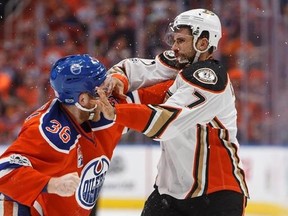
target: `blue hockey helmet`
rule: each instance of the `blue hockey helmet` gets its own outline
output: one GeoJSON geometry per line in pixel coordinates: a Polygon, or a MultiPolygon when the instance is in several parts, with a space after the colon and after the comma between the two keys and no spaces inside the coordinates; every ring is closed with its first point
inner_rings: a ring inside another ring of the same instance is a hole
{"type": "Polygon", "coordinates": [[[77,55],[72,55],[64,57],[55,62],[51,69],[50,76],[50,83],[55,92],[56,96],[63,103],[72,105],[78,102],[79,95],[82,93],[88,93],[95,97],[96,95],[95,88],[100,86],[104,82],[106,78],[106,70],[105,66],[96,59],[87,54],[79,54],[77,55]]]}

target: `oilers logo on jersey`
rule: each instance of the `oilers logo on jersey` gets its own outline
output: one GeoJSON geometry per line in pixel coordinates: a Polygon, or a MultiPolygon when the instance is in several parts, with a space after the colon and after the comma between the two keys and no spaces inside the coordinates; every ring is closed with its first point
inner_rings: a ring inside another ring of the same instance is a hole
{"type": "Polygon", "coordinates": [[[78,204],[83,208],[88,210],[92,208],[95,204],[98,197],[104,181],[107,172],[109,167],[110,162],[108,158],[105,156],[101,156],[90,161],[83,169],[81,175],[81,179],[80,184],[75,194],[78,204]]]}

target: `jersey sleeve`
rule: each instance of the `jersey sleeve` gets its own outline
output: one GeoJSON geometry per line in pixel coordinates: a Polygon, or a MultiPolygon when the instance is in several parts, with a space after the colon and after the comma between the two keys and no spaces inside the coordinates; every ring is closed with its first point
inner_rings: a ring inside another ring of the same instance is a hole
{"type": "Polygon", "coordinates": [[[173,84],[174,80],[166,80],[168,81],[161,82],[157,84],[147,87],[136,90],[127,94],[127,95],[129,99],[125,102],[129,103],[144,104],[158,104],[163,103],[165,97],[170,86],[173,84]]]}
{"type": "Polygon", "coordinates": [[[108,73],[117,73],[124,74],[128,78],[129,82],[129,87],[128,91],[133,91],[140,88],[150,86],[155,84],[161,82],[171,79],[175,79],[178,72],[178,68],[176,67],[173,59],[168,59],[161,53],[155,57],[155,59],[131,58],[122,60],[118,63],[108,70],[108,73]]]}
{"type": "Polygon", "coordinates": [[[115,122],[119,124],[124,125],[130,128],[142,133],[147,136],[155,140],[167,140],[179,135],[179,131],[182,132],[186,130],[191,123],[191,119],[187,117],[183,111],[183,109],[174,107],[166,107],[162,105],[157,106],[138,104],[130,104],[122,105],[116,105],[116,118],[115,122]]]}
{"type": "MultiPolygon", "coordinates": [[[[120,104],[116,106],[116,123],[122,124],[130,128],[138,131],[153,139],[162,141],[171,139],[186,131],[193,126],[198,125],[207,124],[222,112],[228,112],[227,116],[236,116],[236,110],[232,108],[226,111],[226,107],[234,107],[235,103],[232,99],[232,93],[229,89],[229,85],[222,80],[210,86],[206,77],[202,78],[202,74],[199,74],[200,78],[191,76],[190,78],[180,73],[169,90],[171,97],[164,103],[157,105],[135,105],[131,104],[123,105],[120,104]]],[[[212,77],[213,73],[211,75],[211,83],[215,77],[212,77]]]]}
{"type": "Polygon", "coordinates": [[[38,171],[34,168],[39,161],[39,156],[37,160],[37,155],[44,151],[40,148],[41,146],[41,140],[38,135],[39,135],[35,127],[30,127],[23,130],[16,141],[4,152],[0,159],[0,192],[6,196],[24,205],[31,206],[36,199],[42,191],[44,191],[47,184],[51,177],[43,174],[38,171]],[[38,143],[38,145],[34,145],[33,143],[38,143]]]}
{"type": "Polygon", "coordinates": [[[212,116],[203,109],[196,109],[192,110],[186,107],[180,107],[176,104],[168,106],[164,104],[156,106],[157,105],[129,104],[123,105],[121,104],[116,106],[116,123],[117,123],[138,131],[151,138],[155,140],[163,140],[161,141],[172,139],[192,127],[190,126],[199,123],[208,123],[208,119],[213,118],[212,116]]]}

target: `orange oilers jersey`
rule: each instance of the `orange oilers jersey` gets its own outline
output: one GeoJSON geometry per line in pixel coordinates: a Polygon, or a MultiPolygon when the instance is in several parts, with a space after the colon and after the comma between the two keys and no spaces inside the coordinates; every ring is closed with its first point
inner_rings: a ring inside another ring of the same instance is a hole
{"type": "MultiPolygon", "coordinates": [[[[58,100],[54,99],[44,105],[29,116],[26,120],[18,137],[15,141],[3,154],[0,158],[0,213],[5,216],[20,215],[40,215],[51,216],[76,215],[87,216],[95,204],[106,175],[115,146],[119,141],[124,130],[124,126],[116,124],[103,118],[97,122],[87,121],[80,125],[76,123],[72,116],[69,114],[58,100]],[[46,186],[51,177],[58,177],[73,172],[77,172],[81,179],[80,184],[73,196],[69,197],[61,197],[55,194],[49,194],[46,190],[46,186]]],[[[128,94],[127,101],[121,101],[121,103],[126,103],[130,102],[139,103],[161,103],[164,98],[166,90],[171,86],[172,80],[167,82],[133,92],[128,94]]],[[[111,96],[110,100],[115,104],[120,102],[111,96]]]]}
{"type": "Polygon", "coordinates": [[[161,156],[157,167],[158,171],[156,181],[160,194],[168,194],[176,198],[181,199],[192,197],[197,197],[214,192],[222,190],[232,190],[242,193],[248,197],[248,191],[245,179],[244,171],[238,154],[239,144],[236,137],[237,131],[236,121],[237,117],[237,112],[235,108],[235,98],[232,86],[226,72],[220,63],[214,60],[206,60],[208,61],[194,63],[180,72],[175,81],[168,91],[170,96],[166,102],[160,105],[122,104],[116,104],[116,123],[121,124],[141,132],[147,136],[160,141],[161,150],[161,156]]]}

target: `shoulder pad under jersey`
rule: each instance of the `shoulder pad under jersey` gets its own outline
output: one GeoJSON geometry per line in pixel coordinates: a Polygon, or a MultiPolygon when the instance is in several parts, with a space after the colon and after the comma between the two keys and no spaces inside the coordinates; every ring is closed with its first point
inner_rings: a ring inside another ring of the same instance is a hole
{"type": "Polygon", "coordinates": [[[225,89],[228,81],[227,73],[223,65],[218,62],[220,61],[212,60],[209,60],[205,61],[200,61],[192,64],[187,67],[184,68],[180,74],[184,80],[191,84],[199,87],[206,90],[213,91],[217,92],[222,91],[225,89]]]}

